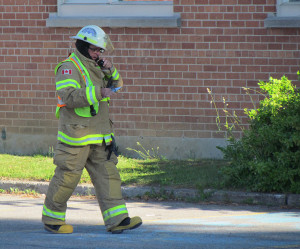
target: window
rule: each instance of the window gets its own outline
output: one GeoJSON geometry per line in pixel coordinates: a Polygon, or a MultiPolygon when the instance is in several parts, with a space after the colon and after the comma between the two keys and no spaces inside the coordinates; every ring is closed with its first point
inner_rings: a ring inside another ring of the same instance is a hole
{"type": "Polygon", "coordinates": [[[86,25],[94,24],[105,27],[176,27],[180,26],[180,14],[173,12],[173,1],[141,1],[131,0],[127,1],[111,0],[57,0],[57,13],[50,13],[47,23],[47,27],[80,27],[86,25]]]}
{"type": "Polygon", "coordinates": [[[299,28],[300,26],[300,0],[277,0],[276,9],[276,13],[270,14],[266,20],[265,18],[265,27],[270,28],[274,27],[277,28],[299,28]]]}
{"type": "Polygon", "coordinates": [[[277,17],[291,17],[296,16],[300,17],[300,0],[277,0],[277,17]]]}

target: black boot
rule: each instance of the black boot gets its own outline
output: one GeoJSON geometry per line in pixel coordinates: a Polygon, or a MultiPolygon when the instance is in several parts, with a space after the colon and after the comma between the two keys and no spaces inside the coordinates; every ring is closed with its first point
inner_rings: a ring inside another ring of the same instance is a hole
{"type": "Polygon", "coordinates": [[[73,227],[70,225],[65,224],[61,225],[56,225],[44,224],[44,226],[45,230],[46,230],[53,233],[60,234],[69,234],[73,232],[73,227]]]}
{"type": "Polygon", "coordinates": [[[125,218],[119,225],[111,229],[112,234],[119,234],[123,232],[125,230],[134,229],[138,227],[142,224],[142,219],[139,217],[138,216],[131,218],[129,217],[125,218]]]}

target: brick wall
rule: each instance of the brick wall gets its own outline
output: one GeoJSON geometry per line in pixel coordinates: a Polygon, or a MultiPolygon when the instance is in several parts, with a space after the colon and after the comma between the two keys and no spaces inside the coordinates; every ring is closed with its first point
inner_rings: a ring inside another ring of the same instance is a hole
{"type": "MultiPolygon", "coordinates": [[[[216,112],[206,88],[213,92],[218,108],[223,106],[223,96],[227,101],[229,110],[235,110],[246,124],[242,109],[253,105],[241,87],[257,87],[258,80],[267,80],[270,76],[279,77],[284,74],[296,81],[296,73],[300,68],[300,29],[266,29],[263,22],[268,13],[276,12],[276,0],[174,0],[174,11],[181,13],[182,28],[104,28],[111,38],[116,49],[112,56],[113,61],[123,78],[126,86],[121,94],[113,98],[111,105],[112,118],[114,122],[116,134],[121,137],[146,137],[181,142],[181,139],[222,139],[225,135],[217,132],[216,119],[216,112]]],[[[1,47],[0,62],[0,128],[6,132],[7,136],[0,149],[11,152],[18,147],[20,140],[27,140],[34,135],[44,135],[55,136],[57,132],[57,121],[54,116],[56,101],[54,76],[53,71],[57,63],[66,57],[70,46],[69,36],[77,34],[78,28],[46,28],[46,20],[50,12],[56,12],[57,0],[0,0],[0,43],[1,47]],[[9,138],[19,134],[14,143],[9,143],[9,138]]]]}

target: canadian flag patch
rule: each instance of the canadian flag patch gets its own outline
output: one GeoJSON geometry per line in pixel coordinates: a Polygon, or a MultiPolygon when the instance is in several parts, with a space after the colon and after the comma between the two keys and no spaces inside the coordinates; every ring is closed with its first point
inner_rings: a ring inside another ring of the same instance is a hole
{"type": "Polygon", "coordinates": [[[62,74],[72,75],[70,74],[72,74],[72,70],[70,69],[64,69],[63,71],[62,69],[62,74]]]}

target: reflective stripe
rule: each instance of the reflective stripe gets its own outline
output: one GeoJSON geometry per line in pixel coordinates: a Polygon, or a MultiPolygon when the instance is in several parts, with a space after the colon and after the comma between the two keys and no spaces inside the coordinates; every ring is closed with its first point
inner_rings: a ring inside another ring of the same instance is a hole
{"type": "Polygon", "coordinates": [[[104,139],[107,146],[108,145],[111,143],[113,134],[112,132],[110,135],[104,135],[104,139]]]}
{"type": "Polygon", "coordinates": [[[92,83],[88,72],[81,62],[77,56],[73,53],[70,57],[70,58],[74,63],[75,61],[75,64],[79,69],[82,76],[83,77],[86,84],[86,87],[90,86],[94,86],[93,85],[92,83]],[[86,76],[88,77],[85,77],[86,76]]]}
{"type": "Polygon", "coordinates": [[[43,215],[56,219],[65,220],[65,217],[66,213],[64,212],[55,212],[49,209],[44,205],[43,208],[43,215]]]}
{"type": "MultiPolygon", "coordinates": [[[[85,83],[86,87],[86,97],[89,104],[89,105],[93,105],[96,111],[98,114],[99,106],[96,94],[95,87],[92,82],[90,78],[89,73],[87,70],[75,54],[73,53],[65,60],[57,65],[55,69],[55,74],[56,74],[59,67],[63,62],[72,62],[75,66],[80,72],[85,83]]],[[[70,87],[81,88],[80,84],[76,81],[71,79],[67,79],[62,81],[56,82],[56,90],[59,90],[66,87],[70,87]]],[[[89,106],[87,107],[75,108],[75,111],[78,116],[85,117],[91,117],[90,111],[90,107],[89,106]]],[[[59,120],[59,114],[60,108],[66,106],[65,103],[64,104],[60,98],[58,102],[56,110],[56,116],[59,120]]],[[[116,68],[113,74],[114,76],[115,77],[119,78],[119,73],[118,75],[116,68]]],[[[100,100],[109,102],[110,98],[104,98],[100,100]]],[[[103,141],[99,139],[93,143],[97,143],[103,141]]],[[[78,142],[75,143],[78,144],[78,142]]],[[[72,142],[71,140],[70,143],[72,142]]]]}
{"type": "Polygon", "coordinates": [[[91,80],[89,80],[89,75],[87,71],[85,69],[82,64],[76,56],[74,53],[73,55],[70,55],[73,56],[74,55],[76,57],[70,57],[70,59],[76,66],[79,70],[85,82],[86,86],[87,87],[91,85],[91,80]]]}
{"type": "Polygon", "coordinates": [[[128,211],[125,205],[120,205],[109,209],[104,212],[103,213],[103,217],[104,221],[108,220],[108,219],[112,218],[121,214],[128,213],[128,211]]]}
{"type": "Polygon", "coordinates": [[[59,114],[60,108],[66,106],[66,105],[62,100],[60,96],[58,96],[58,101],[55,114],[56,118],[59,119],[60,115],[59,114]]]}
{"type": "Polygon", "coordinates": [[[59,112],[61,107],[64,107],[62,106],[57,105],[55,113],[56,118],[59,119],[60,117],[60,113],[59,112]]]}
{"type": "Polygon", "coordinates": [[[86,96],[89,103],[91,105],[98,102],[96,97],[95,88],[93,85],[88,72],[81,62],[74,53],[73,53],[70,58],[75,64],[79,70],[85,82],[86,86],[86,96]]]}
{"type": "MultiPolygon", "coordinates": [[[[95,87],[93,85],[88,72],[84,66],[75,54],[73,52],[67,59],[60,63],[58,65],[55,69],[55,73],[56,73],[60,65],[64,62],[68,62],[68,61],[72,62],[79,71],[85,83],[86,87],[86,97],[89,104],[90,105],[94,105],[94,107],[96,111],[97,114],[98,112],[98,101],[96,95],[95,87]]],[[[69,87],[81,88],[80,84],[74,80],[68,79],[56,83],[56,89],[58,90],[62,88],[69,87]]],[[[75,110],[76,114],[83,117],[91,117],[90,112],[90,107],[88,106],[89,107],[75,108],[75,110]]],[[[64,106],[66,105],[62,102],[57,104],[56,115],[57,118],[59,118],[59,108],[64,106]]]]}
{"type": "Polygon", "coordinates": [[[58,102],[57,106],[59,107],[63,107],[67,105],[66,104],[65,105],[61,98],[62,97],[58,96],[58,102]]]}
{"type": "Polygon", "coordinates": [[[97,41],[92,39],[88,37],[83,35],[84,34],[78,34],[78,36],[82,38],[86,41],[89,41],[95,44],[97,44],[97,41]]]}
{"type": "MultiPolygon", "coordinates": [[[[62,81],[56,82],[56,90],[59,90],[63,88],[69,87],[80,88],[80,86],[77,81],[71,79],[67,79],[62,81]]],[[[58,102],[57,107],[62,107],[66,106],[66,105],[58,95],[58,102]]],[[[57,111],[59,111],[59,109],[57,109],[56,112],[56,117],[57,115],[57,111]]]]}
{"type": "MultiPolygon", "coordinates": [[[[82,67],[79,63],[77,59],[76,61],[72,56],[74,56],[74,55],[73,53],[70,57],[70,60],[73,61],[79,70],[82,76],[83,75],[84,75],[82,67]]],[[[84,80],[86,81],[85,78],[84,80]]]]}
{"type": "Polygon", "coordinates": [[[112,75],[113,80],[118,80],[119,78],[119,74],[116,69],[115,69],[112,75]]]}
{"type": "Polygon", "coordinates": [[[66,80],[56,82],[56,90],[59,90],[63,88],[69,87],[80,88],[80,86],[78,82],[74,80],[70,79],[66,79],[66,80]]]}
{"type": "Polygon", "coordinates": [[[91,87],[86,87],[86,91],[87,99],[90,105],[91,105],[98,102],[96,96],[95,91],[95,87],[93,86],[91,87]]]}
{"type": "Polygon", "coordinates": [[[58,131],[58,140],[64,143],[71,145],[77,146],[81,146],[91,144],[96,144],[100,143],[100,145],[103,141],[104,138],[104,140],[107,145],[109,145],[112,140],[111,136],[115,135],[113,133],[104,135],[100,134],[96,134],[88,135],[83,137],[77,138],[73,138],[67,135],[60,131],[58,131]]]}

